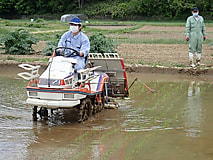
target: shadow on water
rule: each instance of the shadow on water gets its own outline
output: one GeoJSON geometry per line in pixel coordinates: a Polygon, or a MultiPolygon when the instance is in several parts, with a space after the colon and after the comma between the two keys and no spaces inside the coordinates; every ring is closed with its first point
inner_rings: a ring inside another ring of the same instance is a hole
{"type": "Polygon", "coordinates": [[[27,82],[20,79],[15,79],[15,70],[9,77],[1,69],[0,86],[0,153],[2,159],[151,159],[201,159],[213,159],[213,127],[213,112],[212,108],[213,84],[213,77],[195,77],[175,75],[151,74],[128,74],[129,84],[136,77],[140,80],[134,84],[130,91],[130,99],[118,100],[120,108],[116,110],[104,110],[83,123],[78,123],[75,116],[76,110],[60,110],[54,113],[47,121],[43,120],[36,122],[32,122],[32,110],[31,106],[25,106],[26,94],[25,89],[27,82]],[[152,93],[144,86],[144,82],[156,92],[152,93]]]}

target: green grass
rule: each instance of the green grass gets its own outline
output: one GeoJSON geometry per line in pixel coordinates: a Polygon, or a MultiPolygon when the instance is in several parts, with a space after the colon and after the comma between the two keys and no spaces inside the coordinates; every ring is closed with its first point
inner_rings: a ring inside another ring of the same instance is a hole
{"type": "Polygon", "coordinates": [[[177,39],[179,40],[173,39],[145,39],[133,38],[129,38],[125,39],[124,37],[123,39],[117,38],[119,39],[115,39],[118,43],[122,43],[137,44],[186,44],[186,41],[185,40],[177,39]]]}
{"type": "MultiPolygon", "coordinates": [[[[56,30],[61,30],[61,32],[63,32],[69,29],[69,25],[66,23],[61,23],[58,21],[54,20],[50,21],[44,20],[40,21],[40,19],[37,24],[36,21],[33,23],[30,22],[30,20],[7,20],[1,19],[0,24],[0,35],[1,37],[9,33],[10,32],[14,31],[17,29],[23,28],[25,30],[29,32],[42,32],[56,30]]],[[[40,33],[34,34],[36,38],[39,38],[39,40],[48,40],[52,38],[54,34],[55,33],[50,32],[48,33],[40,33]]]]}
{"type": "Polygon", "coordinates": [[[2,60],[5,60],[3,61],[8,60],[13,60],[19,62],[33,62],[37,61],[48,62],[49,60],[49,58],[41,58],[43,59],[37,58],[17,58],[10,56],[8,56],[2,60]]]}
{"type": "MultiPolygon", "coordinates": [[[[184,38],[183,36],[183,39],[162,38],[156,39],[145,38],[147,39],[134,38],[118,37],[113,37],[114,40],[119,44],[123,43],[136,44],[188,44],[188,43],[184,38]]],[[[210,39],[205,40],[207,41],[203,41],[203,44],[210,44],[212,40],[210,39]]]]}
{"type": "Polygon", "coordinates": [[[0,37],[1,37],[11,32],[10,31],[7,27],[4,27],[0,25],[0,37]]]}
{"type": "MultiPolygon", "coordinates": [[[[1,19],[0,22],[0,36],[6,35],[10,32],[16,30],[14,29],[22,28],[28,31],[29,32],[44,32],[42,33],[34,33],[35,36],[41,40],[47,41],[53,38],[54,38],[54,34],[55,33],[59,33],[61,34],[69,30],[69,24],[67,23],[62,23],[58,20],[52,20],[36,19],[35,18],[34,23],[31,23],[29,19],[21,20],[9,20],[1,19]],[[45,33],[46,30],[46,32],[50,31],[55,31],[53,34],[53,32],[45,33]]],[[[90,19],[88,25],[84,23],[83,25],[83,29],[82,29],[86,34],[90,35],[94,32],[101,32],[104,34],[122,34],[126,33],[135,32],[134,30],[141,28],[143,25],[162,26],[185,26],[185,22],[183,21],[171,21],[167,22],[163,21],[162,22],[156,21],[123,21],[101,20],[96,20],[90,19]],[[89,25],[125,25],[132,26],[123,29],[109,30],[98,29],[89,27],[89,25]]],[[[208,23],[206,23],[206,26],[213,26],[213,22],[211,21],[208,23]]],[[[157,40],[153,42],[151,41],[147,41],[147,43],[157,43],[162,40],[157,40]]],[[[134,43],[134,41],[130,40],[129,39],[130,43],[134,43]]],[[[174,42],[166,42],[166,44],[169,43],[176,43],[174,42]]]]}
{"type": "Polygon", "coordinates": [[[15,57],[9,56],[4,59],[5,60],[17,60],[15,57]]]}
{"type": "MultiPolygon", "coordinates": [[[[181,20],[173,21],[175,20],[169,21],[124,21],[108,20],[89,20],[89,24],[92,25],[137,25],[139,24],[144,25],[161,26],[181,26],[185,27],[186,21],[179,21],[181,20]]],[[[209,27],[213,27],[213,21],[205,21],[205,25],[209,27]]]]}
{"type": "Polygon", "coordinates": [[[46,32],[40,33],[30,33],[33,34],[33,36],[41,41],[53,41],[55,38],[57,33],[61,34],[62,35],[66,30],[62,31],[58,32],[60,31],[52,32],[44,33],[46,32]]]}

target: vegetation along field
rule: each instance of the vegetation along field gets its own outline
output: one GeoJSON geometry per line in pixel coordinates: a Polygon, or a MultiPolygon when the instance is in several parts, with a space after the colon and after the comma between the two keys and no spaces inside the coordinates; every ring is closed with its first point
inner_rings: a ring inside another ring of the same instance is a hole
{"type": "MultiPolygon", "coordinates": [[[[182,66],[188,66],[188,44],[185,40],[185,21],[160,22],[136,21],[107,21],[89,20],[89,23],[84,23],[83,30],[89,37],[98,31],[108,38],[110,38],[115,46],[115,50],[123,57],[125,62],[131,64],[140,64],[144,65],[148,64],[152,66],[162,65],[167,67],[182,66]]],[[[42,50],[47,46],[46,43],[49,42],[56,45],[59,39],[60,35],[69,29],[68,23],[62,23],[57,20],[53,20],[35,19],[32,24],[29,19],[23,20],[10,20],[0,19],[0,36],[2,37],[11,32],[21,28],[27,31],[34,37],[38,39],[37,44],[33,46],[36,52],[33,56],[27,56],[3,55],[4,51],[2,48],[0,58],[2,63],[6,60],[25,61],[47,61],[48,57],[43,56],[42,50]]],[[[207,34],[207,40],[203,44],[202,64],[211,68],[213,59],[213,23],[209,22],[206,22],[207,34]]]]}

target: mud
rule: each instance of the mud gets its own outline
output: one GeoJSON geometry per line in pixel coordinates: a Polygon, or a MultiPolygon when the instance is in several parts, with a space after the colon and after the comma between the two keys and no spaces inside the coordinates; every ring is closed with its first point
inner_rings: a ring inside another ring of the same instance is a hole
{"type": "Polygon", "coordinates": [[[0,70],[0,135],[0,151],[2,159],[77,159],[81,160],[86,159],[92,160],[97,159],[172,159],[176,160],[181,159],[185,160],[192,159],[202,160],[205,159],[212,159],[212,149],[213,141],[212,136],[213,132],[212,127],[213,123],[212,114],[213,76],[199,75],[201,76],[191,76],[153,73],[149,74],[145,73],[127,73],[129,84],[137,77],[138,79],[130,90],[130,99],[116,100],[120,106],[117,110],[111,109],[106,109],[92,117],[87,121],[79,124],[75,119],[75,110],[60,110],[47,120],[49,121],[41,120],[34,122],[32,120],[32,106],[25,106],[27,81],[18,78],[16,75],[20,70],[12,67],[8,67],[0,70]],[[145,86],[145,84],[155,91],[152,94],[145,86]]]}
{"type": "MultiPolygon", "coordinates": [[[[159,65],[154,66],[150,65],[135,64],[131,64],[125,63],[125,68],[128,74],[129,73],[158,73],[162,74],[181,75],[200,76],[204,75],[205,76],[212,76],[213,74],[213,67],[192,68],[190,67],[167,67],[159,65]]],[[[3,71],[7,71],[7,75],[9,76],[14,74],[14,70],[11,68],[17,68],[16,71],[23,72],[23,70],[22,69],[18,67],[18,65],[23,63],[24,62],[19,62],[12,60],[8,61],[0,61],[0,72],[3,71]]],[[[37,61],[35,62],[26,62],[29,64],[35,65],[39,65],[41,66],[40,71],[42,71],[46,68],[48,63],[46,62],[37,61]]]]}
{"type": "MultiPolygon", "coordinates": [[[[139,29],[136,30],[139,31],[154,31],[169,32],[184,32],[185,30],[185,26],[156,26],[146,25],[144,26],[139,29]]],[[[209,32],[213,32],[213,27],[206,27],[206,30],[209,32]]]]}
{"type": "MultiPolygon", "coordinates": [[[[174,65],[174,66],[181,65],[188,65],[189,62],[188,57],[188,44],[183,45],[181,44],[120,44],[117,49],[121,56],[122,57],[123,57],[125,61],[132,63],[141,64],[156,64],[165,66],[174,65]]],[[[212,46],[207,45],[203,45],[203,51],[201,63],[206,66],[212,66],[213,64],[213,58],[212,56],[213,50],[212,46]]]]}
{"type": "MultiPolygon", "coordinates": [[[[113,38],[131,39],[133,44],[127,43],[122,43],[117,47],[117,51],[125,61],[126,63],[135,64],[149,64],[153,66],[158,65],[169,67],[180,66],[186,66],[189,64],[188,55],[188,44],[185,40],[185,26],[157,26],[145,25],[140,28],[135,30],[136,32],[127,33],[123,34],[110,34],[106,36],[113,38]],[[137,44],[137,40],[147,40],[151,41],[158,40],[172,40],[172,41],[176,40],[185,42],[185,44],[137,44]],[[135,38],[135,43],[133,42],[135,38]]],[[[202,58],[201,62],[203,66],[208,67],[213,67],[213,55],[212,57],[213,50],[213,46],[209,44],[203,44],[202,58]]],[[[207,37],[210,42],[213,40],[213,27],[206,27],[207,33],[207,37]]],[[[100,30],[102,28],[105,26],[99,26],[100,30]]],[[[115,28],[112,25],[111,28],[115,28]]],[[[106,26],[109,28],[111,26],[106,26]]]]}

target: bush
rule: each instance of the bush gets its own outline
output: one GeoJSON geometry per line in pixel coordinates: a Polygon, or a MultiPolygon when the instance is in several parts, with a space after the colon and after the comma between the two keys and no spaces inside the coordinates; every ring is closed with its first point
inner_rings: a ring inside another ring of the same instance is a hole
{"type": "Polygon", "coordinates": [[[11,32],[10,31],[7,27],[1,27],[0,25],[0,37],[1,37],[11,32]]]}
{"type": "Polygon", "coordinates": [[[36,19],[33,21],[36,23],[44,23],[46,21],[44,19],[40,18],[36,19]]]}
{"type": "Polygon", "coordinates": [[[4,45],[5,47],[5,52],[6,54],[21,55],[26,55],[30,54],[35,51],[32,48],[32,44],[36,44],[38,41],[37,39],[30,35],[31,34],[23,29],[19,29],[6,35],[1,39],[0,38],[0,43],[4,45]]]}
{"type": "Polygon", "coordinates": [[[52,55],[53,52],[55,48],[56,48],[61,36],[61,34],[56,34],[55,37],[56,37],[55,40],[46,42],[47,46],[42,50],[42,54],[48,56],[52,55]]]}
{"type": "Polygon", "coordinates": [[[90,52],[93,53],[115,53],[116,51],[114,49],[116,46],[112,40],[105,37],[102,33],[98,32],[95,32],[94,34],[90,36],[90,47],[91,45],[90,52]]]}
{"type": "MultiPolygon", "coordinates": [[[[90,36],[90,52],[93,53],[115,53],[114,47],[116,47],[116,46],[112,40],[107,38],[101,33],[99,32],[95,32],[94,34],[90,36]]],[[[47,56],[52,55],[53,52],[55,48],[56,48],[61,36],[60,34],[56,34],[55,36],[56,36],[55,40],[47,42],[47,47],[46,47],[42,50],[42,54],[47,56]]]]}

